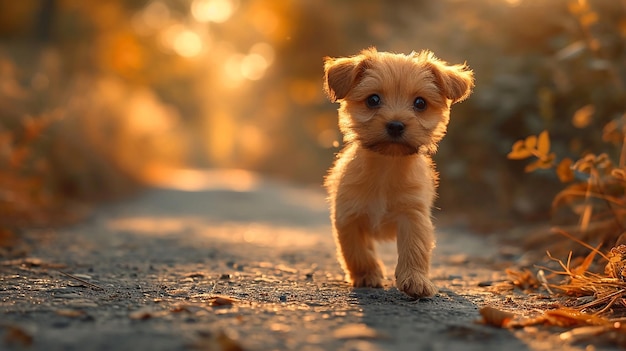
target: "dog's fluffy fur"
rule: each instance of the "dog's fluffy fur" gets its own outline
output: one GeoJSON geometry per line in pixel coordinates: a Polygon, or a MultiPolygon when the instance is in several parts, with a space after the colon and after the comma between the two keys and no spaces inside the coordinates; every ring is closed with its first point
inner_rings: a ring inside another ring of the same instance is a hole
{"type": "Polygon", "coordinates": [[[356,287],[381,287],[384,276],[382,265],[377,260],[373,241],[397,238],[398,260],[395,275],[397,288],[412,297],[426,297],[434,295],[437,290],[428,277],[431,254],[434,244],[434,230],[431,220],[431,207],[436,194],[437,176],[430,157],[446,132],[451,104],[466,99],[473,86],[473,73],[464,65],[448,65],[427,51],[407,55],[382,52],[370,48],[355,56],[340,58],[325,58],[324,66],[325,74],[324,88],[331,102],[339,102],[339,125],[344,137],[345,146],[325,180],[329,196],[332,226],[338,248],[338,257],[350,282],[356,287]]]}

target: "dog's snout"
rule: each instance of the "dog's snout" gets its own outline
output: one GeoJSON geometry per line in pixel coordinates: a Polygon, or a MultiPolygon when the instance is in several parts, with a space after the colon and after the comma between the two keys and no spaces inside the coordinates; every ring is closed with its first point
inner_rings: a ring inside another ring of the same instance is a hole
{"type": "Polygon", "coordinates": [[[390,136],[395,138],[400,137],[403,133],[405,129],[405,125],[401,122],[397,121],[391,121],[386,124],[386,128],[387,132],[390,136]]]}

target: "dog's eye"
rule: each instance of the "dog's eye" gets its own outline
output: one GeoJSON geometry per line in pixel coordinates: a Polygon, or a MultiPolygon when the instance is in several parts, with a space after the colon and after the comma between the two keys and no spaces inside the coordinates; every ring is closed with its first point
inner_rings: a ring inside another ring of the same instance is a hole
{"type": "Polygon", "coordinates": [[[427,105],[425,99],[421,97],[417,97],[414,102],[414,109],[418,111],[422,111],[425,110],[427,105]]]}
{"type": "Polygon", "coordinates": [[[375,108],[381,105],[381,98],[376,94],[372,94],[374,95],[370,95],[366,100],[366,105],[370,108],[375,108]]]}

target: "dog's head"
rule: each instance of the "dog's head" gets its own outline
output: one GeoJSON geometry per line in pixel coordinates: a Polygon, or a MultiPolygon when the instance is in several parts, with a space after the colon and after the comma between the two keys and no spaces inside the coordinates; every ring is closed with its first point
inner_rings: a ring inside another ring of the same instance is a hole
{"type": "Polygon", "coordinates": [[[325,58],[325,76],[324,89],[332,102],[340,101],[339,124],[347,142],[357,142],[366,148],[384,155],[396,156],[409,155],[421,152],[433,153],[444,134],[449,120],[450,104],[464,100],[470,93],[473,86],[473,73],[464,65],[450,65],[438,59],[430,52],[424,51],[407,55],[379,52],[372,48],[362,51],[359,55],[343,58],[325,58]]]}

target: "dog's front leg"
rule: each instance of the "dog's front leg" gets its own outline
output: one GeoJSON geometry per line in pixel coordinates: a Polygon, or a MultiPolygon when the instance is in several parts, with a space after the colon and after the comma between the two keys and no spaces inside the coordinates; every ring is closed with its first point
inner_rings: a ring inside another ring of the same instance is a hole
{"type": "Polygon", "coordinates": [[[382,287],[383,273],[382,268],[377,259],[373,240],[368,232],[365,218],[357,218],[341,223],[335,223],[335,233],[339,248],[339,255],[343,262],[344,269],[346,270],[354,287],[373,287],[378,288],[382,287]]]}
{"type": "Polygon", "coordinates": [[[398,262],[395,274],[397,288],[412,297],[429,297],[434,295],[438,291],[433,283],[429,280],[428,275],[430,264],[431,253],[434,246],[434,229],[429,215],[421,213],[412,213],[399,216],[397,223],[397,234],[398,262]]]}

